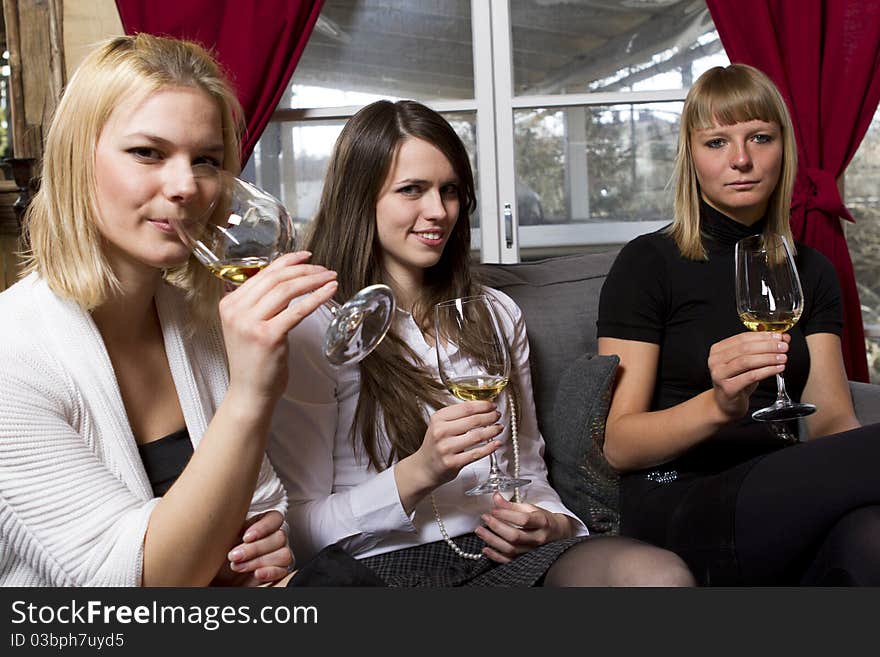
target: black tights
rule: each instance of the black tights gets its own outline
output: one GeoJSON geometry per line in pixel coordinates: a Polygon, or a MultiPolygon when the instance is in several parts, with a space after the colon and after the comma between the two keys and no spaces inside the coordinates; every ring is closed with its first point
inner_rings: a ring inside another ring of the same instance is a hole
{"type": "Polygon", "coordinates": [[[634,539],[620,536],[596,536],[580,542],[565,551],[548,570],[543,585],[550,587],[578,586],[582,587],[597,586],[640,586],[673,587],[695,585],[694,577],[680,558],[671,552],[634,539]]]}
{"type": "Polygon", "coordinates": [[[880,476],[876,470],[880,459],[880,425],[872,425],[794,446],[768,455],[755,464],[743,481],[736,503],[735,537],[737,557],[744,582],[757,584],[852,585],[880,586],[880,476]]]}

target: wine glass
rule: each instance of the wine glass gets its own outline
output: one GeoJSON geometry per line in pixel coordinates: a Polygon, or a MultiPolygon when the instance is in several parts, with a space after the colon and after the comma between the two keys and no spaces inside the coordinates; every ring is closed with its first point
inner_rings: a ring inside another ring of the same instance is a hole
{"type": "MultiPolygon", "coordinates": [[[[435,341],[440,377],[444,385],[454,396],[463,401],[494,400],[508,384],[510,373],[510,354],[497,316],[490,299],[485,295],[455,299],[435,305],[435,341]]],[[[486,480],[465,492],[471,496],[506,491],[529,484],[530,480],[511,477],[499,467],[494,451],[490,456],[490,471],[486,480]]]]}
{"type": "MultiPolygon", "coordinates": [[[[777,234],[749,236],[737,242],[735,248],[736,291],[737,309],[741,321],[749,330],[785,332],[797,323],[803,310],[803,294],[792,251],[785,237],[777,234]]],[[[816,411],[816,405],[792,402],[786,391],[782,374],[776,374],[777,398],[774,403],[753,413],[752,418],[758,421],[779,423],[810,415],[816,411]]],[[[776,435],[789,440],[790,435],[785,431],[780,432],[777,425],[776,435]]]]}
{"type": "MultiPolygon", "coordinates": [[[[282,203],[264,190],[225,171],[208,165],[197,165],[192,169],[198,186],[201,210],[197,219],[172,220],[172,224],[185,244],[189,246],[198,260],[220,279],[237,286],[256,274],[278,256],[299,249],[296,226],[282,203]]],[[[394,295],[387,285],[377,284],[362,289],[341,305],[333,301],[328,302],[333,318],[324,336],[323,351],[326,358],[334,365],[358,362],[367,356],[384,338],[393,320],[395,305],[394,295]]]]}

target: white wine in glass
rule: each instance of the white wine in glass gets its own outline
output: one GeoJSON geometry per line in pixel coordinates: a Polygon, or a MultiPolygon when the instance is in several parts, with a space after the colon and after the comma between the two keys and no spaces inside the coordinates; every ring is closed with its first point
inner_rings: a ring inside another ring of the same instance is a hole
{"type": "MultiPolygon", "coordinates": [[[[739,318],[749,330],[756,331],[786,332],[792,328],[800,318],[803,308],[803,294],[794,258],[789,244],[784,236],[776,234],[762,234],[743,238],[735,246],[736,298],[739,318]]],[[[777,423],[792,420],[812,414],[816,411],[816,405],[793,402],[788,396],[782,374],[776,374],[777,398],[774,403],[753,413],[752,418],[758,421],[777,423]]]]}
{"type": "MultiPolygon", "coordinates": [[[[260,188],[227,172],[208,165],[196,165],[192,171],[199,189],[198,202],[204,207],[197,219],[175,220],[171,222],[181,238],[192,250],[199,261],[219,278],[234,285],[240,285],[266,267],[276,258],[299,248],[295,223],[281,202],[260,188]]],[[[323,348],[325,357],[335,365],[360,362],[384,339],[393,319],[395,300],[390,287],[380,284],[364,288],[342,305],[332,301],[327,304],[334,316],[325,334],[323,348]]]]}
{"type": "MultiPolygon", "coordinates": [[[[495,310],[489,297],[482,295],[456,299],[435,305],[435,345],[440,376],[445,387],[457,398],[463,401],[493,401],[508,385],[510,373],[510,354],[495,310]]],[[[490,469],[487,479],[465,493],[470,496],[508,491],[528,484],[531,480],[512,477],[501,469],[494,452],[489,455],[490,469]]]]}
{"type": "Polygon", "coordinates": [[[450,378],[446,385],[454,396],[464,401],[490,401],[495,399],[504,389],[508,383],[508,379],[504,377],[483,376],[465,377],[450,378]]]}

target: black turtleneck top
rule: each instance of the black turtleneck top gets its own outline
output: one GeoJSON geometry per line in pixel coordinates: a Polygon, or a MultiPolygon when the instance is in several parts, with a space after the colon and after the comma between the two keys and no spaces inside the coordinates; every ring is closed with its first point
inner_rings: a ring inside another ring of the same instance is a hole
{"type": "MultiPolygon", "coordinates": [[[[735,299],[734,244],[741,238],[764,231],[764,219],[748,228],[703,203],[701,207],[701,230],[708,261],[686,260],[665,230],[637,237],[623,248],[612,267],[601,292],[598,314],[598,336],[646,342],[660,345],[657,376],[650,410],[668,409],[713,387],[707,363],[710,346],[727,337],[747,330],[738,318],[735,299]]],[[[798,243],[796,261],[805,297],[803,316],[791,331],[789,357],[784,373],[788,394],[798,400],[807,380],[810,360],[804,336],[824,332],[840,335],[842,328],[842,305],[836,273],[829,261],[818,252],[798,243]]],[[[750,412],[743,420],[728,426],[664,467],[680,472],[715,473],[755,456],[779,448],[781,441],[771,435],[766,426],[750,419],[751,411],[771,404],[777,395],[774,376],[763,381],[750,399],[750,412]]]]}

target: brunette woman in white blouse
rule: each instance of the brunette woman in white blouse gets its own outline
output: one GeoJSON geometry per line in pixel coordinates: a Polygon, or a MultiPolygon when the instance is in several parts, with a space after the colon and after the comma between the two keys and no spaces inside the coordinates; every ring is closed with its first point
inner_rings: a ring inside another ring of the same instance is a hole
{"type": "Polygon", "coordinates": [[[519,308],[504,293],[480,286],[472,279],[469,262],[470,234],[469,215],[475,204],[473,177],[465,147],[441,115],[417,103],[378,101],[361,110],[345,126],[331,157],[321,201],[308,244],[316,260],[340,272],[338,298],[346,298],[363,286],[380,282],[391,285],[399,305],[393,326],[381,345],[359,365],[332,367],[321,354],[321,340],[331,315],[321,308],[290,333],[290,370],[294,373],[275,413],[269,455],[288,491],[292,546],[306,558],[330,546],[343,548],[393,586],[446,585],[689,585],[694,580],[682,562],[672,553],[623,537],[587,538],[586,528],[549,485],[532,397],[525,326],[519,308]],[[496,495],[466,496],[465,491],[486,474],[488,453],[495,451],[503,468],[509,466],[507,392],[497,402],[457,402],[440,384],[432,335],[433,306],[444,299],[489,294],[503,307],[502,322],[515,364],[511,387],[516,391],[521,476],[531,480],[519,504],[496,495]]]}
{"type": "Polygon", "coordinates": [[[283,524],[285,493],[264,455],[271,410],[286,384],[287,331],[335,292],[335,273],[306,264],[307,253],[285,256],[220,302],[221,286],[191,256],[168,222],[204,211],[203,194],[192,167],[206,163],[236,172],[239,166],[241,111],[233,91],[210,55],[195,44],[144,35],[114,38],[89,55],[70,79],[47,136],[41,187],[26,215],[26,277],[0,295],[0,584],[6,586],[118,586],[257,585],[286,577],[292,558],[283,524]],[[290,308],[291,298],[312,292],[290,308]]]}

